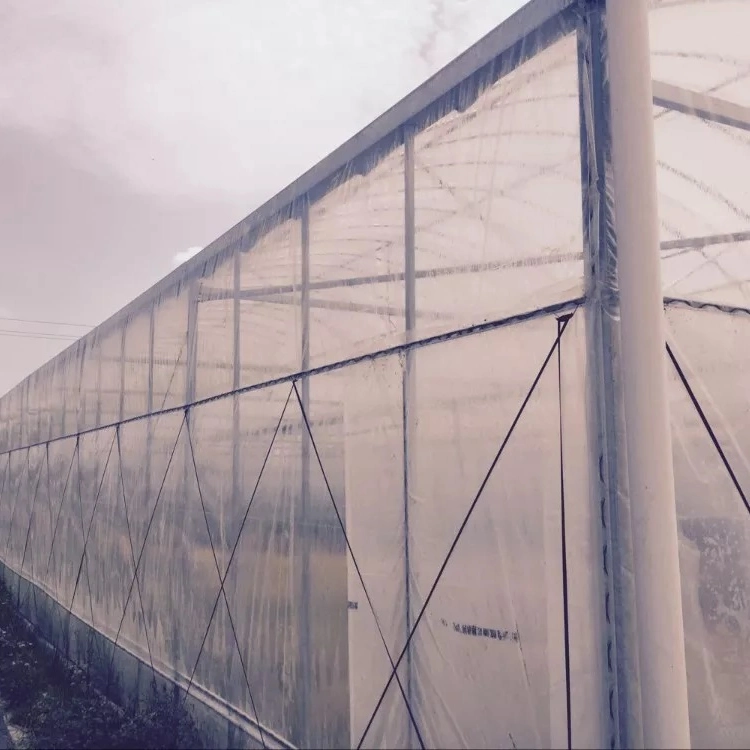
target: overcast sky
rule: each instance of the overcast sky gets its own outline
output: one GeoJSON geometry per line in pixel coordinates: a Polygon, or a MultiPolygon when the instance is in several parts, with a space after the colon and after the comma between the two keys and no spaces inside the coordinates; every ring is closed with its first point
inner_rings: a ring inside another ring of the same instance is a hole
{"type": "Polygon", "coordinates": [[[167,273],[178,259],[205,245],[291,181],[521,6],[519,0],[84,0],[4,0],[0,5],[0,259],[0,394],[70,343],[59,337],[87,330],[50,323],[97,324],[167,273]],[[34,325],[9,319],[51,321],[34,325]]]}

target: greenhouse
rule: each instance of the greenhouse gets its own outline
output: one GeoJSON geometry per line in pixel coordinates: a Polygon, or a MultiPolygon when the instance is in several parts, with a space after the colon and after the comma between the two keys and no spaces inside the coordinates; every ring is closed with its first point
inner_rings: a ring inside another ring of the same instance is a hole
{"type": "Polygon", "coordinates": [[[750,742],[750,406],[745,380],[750,353],[750,2],[726,0],[533,0],[242,222],[0,399],[0,567],[21,611],[50,642],[118,698],[142,694],[154,680],[174,687],[217,747],[747,747],[750,742]]]}

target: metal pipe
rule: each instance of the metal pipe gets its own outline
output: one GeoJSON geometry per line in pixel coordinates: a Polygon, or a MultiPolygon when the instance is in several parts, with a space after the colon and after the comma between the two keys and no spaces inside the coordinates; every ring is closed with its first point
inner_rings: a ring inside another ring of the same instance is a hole
{"type": "MultiPolygon", "coordinates": [[[[415,363],[415,353],[409,349],[404,354],[402,389],[403,439],[404,567],[405,601],[405,639],[409,638],[413,624],[411,594],[410,537],[410,512],[411,469],[415,447],[414,433],[416,412],[415,363]]],[[[405,303],[404,318],[406,341],[410,342],[413,338],[416,319],[416,266],[415,247],[416,239],[415,216],[415,191],[414,128],[406,126],[404,133],[404,296],[405,303]]],[[[413,669],[413,648],[410,644],[406,653],[405,693],[411,710],[415,712],[413,669]]],[[[414,726],[409,721],[409,747],[416,747],[414,726]]]]}
{"type": "MultiPolygon", "coordinates": [[[[622,515],[627,519],[627,508],[620,508],[620,492],[626,490],[621,471],[621,448],[618,440],[621,393],[615,371],[619,337],[617,307],[617,249],[611,238],[612,210],[607,176],[611,170],[611,136],[609,118],[609,87],[606,71],[607,44],[603,3],[589,3],[578,30],[579,100],[581,139],[581,178],[583,198],[583,223],[584,267],[586,297],[587,403],[591,450],[590,473],[591,500],[600,520],[601,570],[601,599],[598,609],[598,621],[602,630],[600,711],[586,711],[588,718],[601,717],[601,727],[593,728],[593,745],[607,747],[629,747],[639,744],[640,718],[633,720],[633,705],[640,707],[639,694],[632,696],[632,688],[638,685],[637,651],[626,637],[632,630],[627,619],[629,608],[621,606],[622,593],[627,585],[622,572],[628,567],[622,515]]],[[[577,733],[578,743],[587,744],[577,733]]]]}
{"type": "Polygon", "coordinates": [[[607,4],[612,149],[621,323],[621,361],[633,546],[644,743],[647,748],[689,748],[690,742],[685,654],[672,450],[668,405],[664,317],[661,280],[655,148],[647,0],[611,0],[607,4]]]}
{"type": "MultiPolygon", "coordinates": [[[[298,538],[301,549],[300,626],[300,635],[303,641],[300,645],[302,695],[300,700],[302,737],[309,741],[311,737],[310,732],[310,723],[312,719],[309,694],[313,690],[311,645],[312,641],[310,609],[311,602],[310,577],[310,535],[303,533],[298,538]]],[[[301,318],[300,365],[303,372],[309,370],[310,360],[310,219],[309,204],[305,198],[302,204],[300,222],[301,244],[301,318]]],[[[301,524],[307,525],[310,514],[310,476],[311,446],[310,435],[304,426],[301,433],[301,524]]],[[[310,379],[306,377],[301,380],[300,398],[309,424],[313,424],[310,411],[310,379]]]]}

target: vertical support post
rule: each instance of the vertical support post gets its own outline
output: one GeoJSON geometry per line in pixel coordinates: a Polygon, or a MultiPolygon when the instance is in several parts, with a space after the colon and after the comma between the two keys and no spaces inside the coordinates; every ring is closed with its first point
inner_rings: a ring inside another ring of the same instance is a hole
{"type": "Polygon", "coordinates": [[[605,717],[603,745],[610,747],[637,747],[642,745],[637,647],[635,642],[632,582],[625,572],[632,568],[627,506],[621,507],[620,500],[627,486],[620,442],[622,397],[620,380],[618,376],[619,308],[617,281],[617,247],[614,234],[611,194],[611,145],[609,83],[606,73],[607,45],[605,0],[590,0],[585,4],[578,28],[579,106],[585,283],[587,303],[586,316],[588,403],[592,457],[591,488],[601,525],[602,565],[603,684],[601,715],[605,717]]]}
{"type": "MultiPolygon", "coordinates": [[[[197,276],[189,280],[186,341],[187,349],[185,386],[185,404],[190,405],[195,401],[196,393],[197,358],[198,336],[198,314],[200,281],[197,276]]],[[[189,442],[185,439],[185,446],[184,484],[185,498],[187,498],[188,478],[193,470],[191,463],[189,442]]],[[[185,437],[187,437],[187,424],[190,420],[191,412],[189,408],[185,415],[186,424],[185,437]]]]}
{"type": "MultiPolygon", "coordinates": [[[[85,392],[84,383],[85,361],[85,345],[83,341],[79,339],[76,349],[76,355],[78,358],[78,380],[77,397],[76,420],[76,426],[78,433],[86,428],[85,420],[85,392]]],[[[26,384],[23,391],[26,392],[26,384]]]]}
{"type": "MultiPolygon", "coordinates": [[[[194,275],[188,280],[186,342],[187,354],[185,380],[185,404],[189,406],[196,399],[196,384],[198,341],[198,313],[200,286],[200,277],[195,270],[194,275]]],[[[190,496],[189,489],[194,483],[194,468],[192,462],[190,443],[188,439],[188,430],[191,426],[192,411],[189,407],[184,415],[185,422],[181,438],[184,444],[183,455],[183,489],[182,500],[187,521],[183,527],[187,536],[185,543],[192,544],[195,532],[196,504],[198,498],[190,496]]],[[[176,617],[173,623],[173,664],[177,664],[179,656],[179,627],[176,617]]],[[[222,626],[225,607],[221,601],[216,616],[222,626]]],[[[174,581],[175,586],[186,586],[190,585],[186,580],[174,581]]]]}
{"type": "MultiPolygon", "coordinates": [[[[155,332],[155,304],[152,303],[149,309],[148,357],[147,390],[147,399],[146,406],[147,414],[152,415],[154,408],[154,386],[155,332]]],[[[151,485],[153,438],[154,433],[153,424],[153,419],[150,415],[146,421],[146,449],[144,491],[145,497],[150,503],[151,491],[151,485]]]]}
{"type": "Polygon", "coordinates": [[[101,343],[97,340],[95,344],[97,355],[97,374],[96,378],[97,386],[95,424],[98,428],[102,423],[102,391],[103,387],[102,378],[102,362],[103,356],[101,343]]]}
{"type": "MultiPolygon", "coordinates": [[[[405,603],[405,640],[410,635],[413,625],[411,590],[410,541],[410,491],[412,454],[414,450],[415,400],[415,363],[413,350],[407,349],[404,356],[402,390],[403,420],[403,476],[404,498],[404,569],[405,603]]],[[[415,176],[414,145],[415,129],[408,124],[404,130],[404,251],[405,336],[407,343],[413,339],[416,315],[415,221],[415,176]]],[[[413,668],[413,647],[410,643],[405,656],[405,689],[406,697],[415,716],[413,668]]],[[[409,746],[415,746],[414,728],[409,720],[409,746]]]]}
{"type": "MultiPolygon", "coordinates": [[[[240,295],[241,289],[241,251],[239,247],[234,251],[233,264],[233,373],[232,388],[235,392],[241,385],[241,303],[240,295]]],[[[240,406],[239,397],[236,393],[233,397],[232,428],[232,506],[234,510],[240,507],[241,491],[240,462],[240,406]]]]}
{"type": "Polygon", "coordinates": [[[118,421],[123,422],[125,411],[125,388],[126,344],[127,329],[128,325],[127,320],[122,329],[121,335],[120,350],[119,373],[119,402],[118,421]]]}
{"type": "MultiPolygon", "coordinates": [[[[303,424],[301,446],[301,499],[300,522],[301,583],[300,600],[301,635],[304,640],[300,647],[302,685],[301,704],[302,736],[310,741],[309,724],[311,717],[308,691],[313,689],[311,664],[310,569],[310,541],[312,532],[309,527],[311,494],[310,487],[310,472],[311,449],[310,437],[303,424]]],[[[301,331],[300,370],[304,372],[310,369],[310,224],[309,202],[306,195],[302,200],[300,219],[301,247],[301,331]]],[[[310,382],[306,377],[301,380],[300,396],[308,421],[312,426],[312,417],[310,413],[310,382]]]]}
{"type": "MultiPolygon", "coordinates": [[[[37,413],[37,441],[41,442],[43,439],[43,433],[42,429],[44,405],[43,388],[39,371],[37,371],[34,378],[36,395],[35,398],[37,413]]],[[[0,425],[2,422],[0,418],[0,425]]]]}
{"type": "Polygon", "coordinates": [[[634,561],[635,600],[638,634],[644,745],[648,747],[688,748],[690,743],[685,654],[672,450],[668,407],[664,317],[660,262],[655,150],[647,0],[623,0],[607,3],[607,15],[613,172],[620,300],[621,364],[634,561]]]}
{"type": "MultiPolygon", "coordinates": [[[[236,392],[241,385],[241,286],[242,254],[241,247],[237,246],[234,251],[232,261],[232,284],[233,288],[232,307],[233,335],[232,354],[233,352],[232,379],[232,388],[235,392],[232,398],[231,456],[232,489],[230,500],[230,518],[236,518],[242,504],[241,445],[240,431],[241,421],[241,398],[236,392]]],[[[226,668],[228,681],[233,678],[232,671],[234,662],[232,644],[227,644],[226,668]]],[[[224,502],[222,501],[220,521],[222,549],[226,549],[224,502]]],[[[227,591],[231,597],[235,591],[227,591]]]]}
{"type": "Polygon", "coordinates": [[[151,414],[154,409],[154,376],[155,328],[155,306],[153,303],[149,309],[148,358],[147,369],[147,413],[151,414]]]}
{"type": "Polygon", "coordinates": [[[61,430],[60,435],[63,436],[66,434],[66,413],[67,403],[66,405],[67,385],[66,378],[67,376],[65,367],[68,358],[66,357],[65,359],[56,363],[56,371],[57,371],[60,383],[60,405],[61,403],[60,418],[61,422],[60,426],[61,430]]]}
{"type": "Polygon", "coordinates": [[[186,341],[187,347],[186,375],[185,386],[185,404],[191,404],[195,399],[196,389],[197,356],[198,334],[197,327],[200,283],[198,278],[194,278],[189,281],[186,341]]]}

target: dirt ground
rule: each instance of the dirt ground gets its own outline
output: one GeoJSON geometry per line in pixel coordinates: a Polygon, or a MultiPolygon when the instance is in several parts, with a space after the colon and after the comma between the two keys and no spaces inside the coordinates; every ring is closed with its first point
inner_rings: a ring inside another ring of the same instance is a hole
{"type": "Polygon", "coordinates": [[[88,682],[83,672],[46,648],[16,611],[12,596],[0,580],[0,698],[3,708],[0,718],[0,749],[30,750],[40,748],[200,748],[200,739],[190,718],[170,697],[154,692],[150,704],[128,712],[111,702],[88,682]]]}

